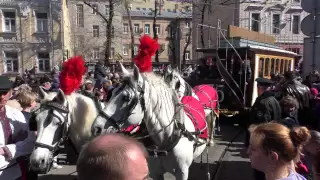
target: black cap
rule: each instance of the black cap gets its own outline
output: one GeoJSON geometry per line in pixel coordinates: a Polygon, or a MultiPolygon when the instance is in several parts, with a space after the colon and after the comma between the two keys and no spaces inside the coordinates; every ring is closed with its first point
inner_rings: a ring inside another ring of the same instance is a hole
{"type": "Polygon", "coordinates": [[[266,78],[259,77],[259,79],[258,77],[255,81],[259,84],[257,85],[267,87],[272,85],[273,84],[275,83],[271,80],[266,78]]]}
{"type": "Polygon", "coordinates": [[[9,79],[9,77],[5,76],[0,76],[0,92],[3,92],[8,91],[13,88],[14,82],[9,79]]]}

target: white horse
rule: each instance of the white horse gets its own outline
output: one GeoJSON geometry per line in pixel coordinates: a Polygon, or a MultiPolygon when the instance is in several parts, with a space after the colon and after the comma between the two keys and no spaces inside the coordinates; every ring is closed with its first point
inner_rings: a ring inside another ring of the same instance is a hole
{"type": "MultiPolygon", "coordinates": [[[[34,118],[29,121],[36,120],[37,122],[37,137],[34,150],[31,155],[30,160],[31,168],[36,171],[48,171],[52,162],[53,154],[58,148],[64,137],[68,136],[75,147],[77,152],[80,152],[82,145],[91,139],[92,135],[91,131],[91,127],[95,119],[100,112],[96,102],[92,99],[77,93],[73,93],[67,96],[60,90],[56,93],[45,93],[41,88],[39,94],[41,99],[43,99],[39,109],[35,111],[34,118]]],[[[102,106],[101,109],[105,106],[99,103],[102,106]]]]}
{"type": "MultiPolygon", "coordinates": [[[[171,88],[175,89],[178,94],[180,98],[180,99],[185,96],[192,96],[198,100],[199,100],[198,96],[195,93],[192,88],[183,78],[179,72],[179,69],[175,68],[173,69],[170,65],[165,69],[164,73],[164,77],[165,81],[171,88]]],[[[208,144],[209,146],[213,146],[214,144],[214,133],[215,133],[214,129],[216,125],[216,121],[217,117],[216,113],[210,108],[205,108],[206,120],[208,124],[209,132],[210,136],[208,144]]]]}
{"type": "Polygon", "coordinates": [[[159,152],[166,152],[167,156],[153,156],[148,158],[148,162],[151,176],[154,180],[164,180],[163,173],[168,172],[174,174],[177,180],[187,180],[190,166],[195,158],[199,156],[203,152],[206,147],[206,140],[197,137],[192,134],[197,131],[191,119],[185,113],[181,105],[176,92],[172,89],[164,82],[162,77],[158,76],[153,73],[140,73],[135,65],[133,76],[125,78],[121,88],[119,88],[115,94],[106,105],[104,112],[108,118],[98,116],[94,125],[94,129],[106,129],[107,131],[111,128],[122,129],[132,125],[137,125],[141,123],[146,126],[144,130],[146,130],[156,148],[152,148],[152,151],[159,152]]]}

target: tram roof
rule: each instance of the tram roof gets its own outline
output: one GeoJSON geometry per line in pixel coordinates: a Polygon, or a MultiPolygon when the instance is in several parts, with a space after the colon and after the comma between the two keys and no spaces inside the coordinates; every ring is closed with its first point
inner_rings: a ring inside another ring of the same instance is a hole
{"type": "MultiPolygon", "coordinates": [[[[294,56],[299,56],[298,54],[291,51],[284,50],[279,48],[268,47],[256,45],[249,45],[245,47],[235,47],[235,49],[248,49],[257,50],[268,51],[273,52],[282,53],[294,56]]],[[[217,51],[218,50],[223,50],[227,49],[231,50],[233,48],[226,48],[222,47],[224,48],[217,48],[219,49],[213,48],[197,48],[196,51],[198,52],[209,53],[213,53],[217,51]]]]}

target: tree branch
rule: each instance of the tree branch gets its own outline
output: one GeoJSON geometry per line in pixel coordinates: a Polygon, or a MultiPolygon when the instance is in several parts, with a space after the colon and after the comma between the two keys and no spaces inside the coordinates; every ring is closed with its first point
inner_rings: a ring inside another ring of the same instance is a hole
{"type": "Polygon", "coordinates": [[[108,20],[104,15],[93,7],[90,3],[85,0],[83,0],[83,3],[88,6],[96,13],[108,24],[109,21],[108,20]]]}

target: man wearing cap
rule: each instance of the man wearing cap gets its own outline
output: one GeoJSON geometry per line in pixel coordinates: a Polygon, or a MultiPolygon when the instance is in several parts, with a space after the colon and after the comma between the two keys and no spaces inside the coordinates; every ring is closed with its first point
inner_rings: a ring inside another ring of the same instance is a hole
{"type": "MultiPolygon", "coordinates": [[[[274,92],[270,90],[270,86],[274,84],[272,80],[264,78],[258,78],[256,79],[258,90],[258,95],[259,95],[255,101],[255,102],[251,109],[250,116],[250,124],[256,124],[268,122],[271,122],[272,120],[279,121],[281,120],[281,107],[279,103],[275,97],[274,98],[275,93],[274,92]]],[[[265,179],[264,174],[265,173],[255,170],[254,171],[255,179],[257,180],[261,180],[265,179]]],[[[246,142],[247,147],[249,144],[249,140],[250,136],[248,131],[247,133],[246,142]]]]}
{"type": "Polygon", "coordinates": [[[21,177],[22,175],[26,175],[27,170],[25,166],[23,166],[17,158],[25,156],[31,153],[33,149],[35,140],[36,139],[35,134],[29,131],[29,127],[25,119],[23,114],[18,110],[5,105],[11,96],[12,86],[13,88],[13,82],[10,81],[8,77],[4,76],[0,76],[0,179],[6,180],[10,180],[25,179],[25,177],[21,177]]]}

